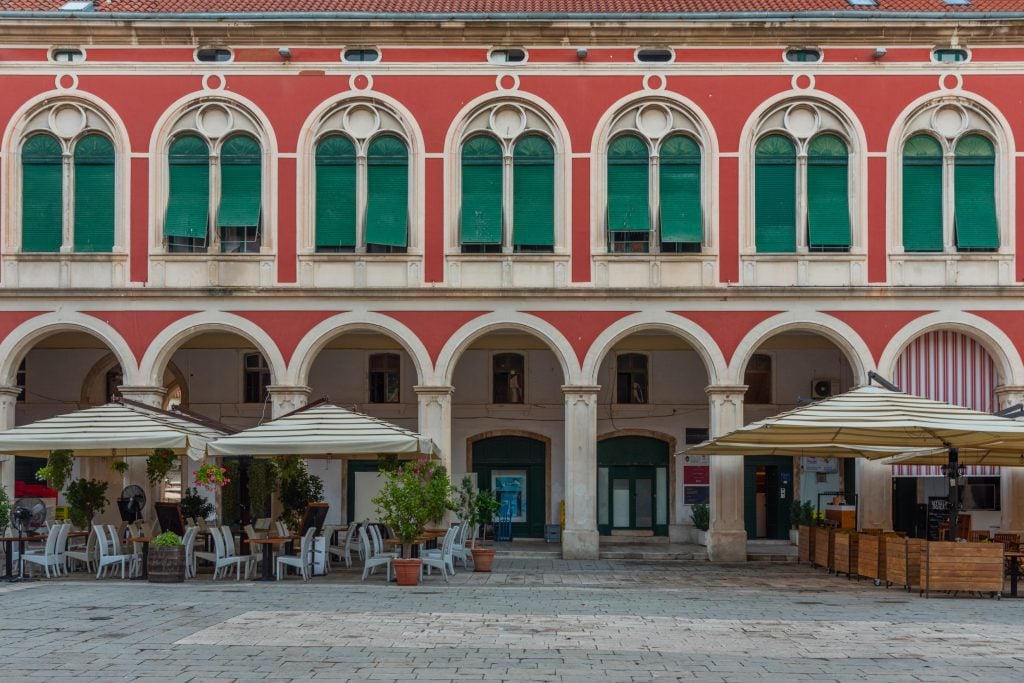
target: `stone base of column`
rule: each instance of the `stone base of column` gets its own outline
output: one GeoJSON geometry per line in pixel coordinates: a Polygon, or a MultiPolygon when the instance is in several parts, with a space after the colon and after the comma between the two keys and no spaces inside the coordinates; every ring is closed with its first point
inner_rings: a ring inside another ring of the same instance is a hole
{"type": "Polygon", "coordinates": [[[709,560],[713,562],[747,562],[747,534],[745,530],[735,531],[720,531],[710,530],[708,534],[708,552],[709,560]]]}
{"type": "Polygon", "coordinates": [[[564,529],[561,536],[562,558],[573,560],[595,560],[599,558],[599,536],[597,531],[573,530],[564,529]]]}

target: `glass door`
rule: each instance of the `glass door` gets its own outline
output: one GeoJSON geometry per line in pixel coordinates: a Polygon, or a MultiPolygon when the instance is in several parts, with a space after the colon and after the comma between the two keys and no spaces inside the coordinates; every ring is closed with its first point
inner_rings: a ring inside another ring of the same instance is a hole
{"type": "Polygon", "coordinates": [[[657,506],[655,480],[655,467],[611,467],[609,472],[610,488],[609,496],[611,525],[612,529],[627,530],[653,530],[655,525],[654,513],[657,506]]]}

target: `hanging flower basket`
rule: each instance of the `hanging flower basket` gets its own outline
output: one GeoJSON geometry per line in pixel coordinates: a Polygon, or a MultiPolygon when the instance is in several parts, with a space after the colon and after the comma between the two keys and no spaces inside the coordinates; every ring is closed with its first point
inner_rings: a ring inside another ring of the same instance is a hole
{"type": "Polygon", "coordinates": [[[195,484],[212,491],[213,491],[231,482],[226,476],[227,468],[216,465],[203,465],[196,470],[194,477],[195,484]]]}

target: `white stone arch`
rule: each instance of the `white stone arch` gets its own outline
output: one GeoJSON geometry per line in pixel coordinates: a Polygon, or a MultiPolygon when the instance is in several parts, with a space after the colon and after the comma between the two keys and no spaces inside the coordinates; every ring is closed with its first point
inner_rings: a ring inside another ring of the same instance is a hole
{"type": "MultiPolygon", "coordinates": [[[[423,219],[425,207],[425,145],[421,127],[411,111],[395,98],[373,90],[350,90],[333,96],[319,104],[306,119],[300,129],[297,145],[299,163],[296,174],[298,242],[299,254],[315,253],[315,146],[319,139],[332,130],[332,119],[345,108],[362,104],[383,109],[398,121],[402,137],[408,145],[410,191],[408,239],[408,253],[422,254],[425,236],[423,219]]],[[[380,128],[369,135],[368,140],[387,132],[397,132],[391,128],[380,128]]]]}
{"type": "Polygon", "coordinates": [[[72,311],[57,311],[36,316],[16,327],[0,345],[0,385],[15,385],[17,369],[21,361],[36,343],[55,334],[63,332],[79,332],[87,334],[102,341],[120,364],[126,384],[135,384],[140,376],[135,356],[127,342],[115,329],[100,319],[82,312],[72,311]]]}
{"type": "Polygon", "coordinates": [[[173,355],[184,342],[205,332],[224,332],[238,335],[251,343],[262,354],[270,369],[272,384],[279,384],[287,375],[286,365],[276,343],[260,326],[240,316],[220,311],[208,311],[186,316],[163,329],[151,342],[140,363],[139,376],[145,386],[163,386],[163,374],[173,355]]]}
{"type": "Polygon", "coordinates": [[[286,377],[288,383],[300,386],[308,385],[309,374],[318,356],[330,341],[349,332],[360,331],[372,331],[387,337],[399,343],[411,359],[416,369],[418,384],[425,384],[433,371],[433,366],[427,349],[412,330],[392,317],[377,313],[358,313],[350,312],[333,316],[315,326],[300,340],[293,353],[286,377]]]}
{"type": "Polygon", "coordinates": [[[801,331],[815,333],[832,342],[843,354],[850,366],[855,386],[867,382],[867,373],[874,365],[872,354],[866,343],[854,329],[840,320],[823,313],[810,313],[792,312],[774,316],[756,325],[748,332],[737,346],[733,354],[728,373],[729,383],[738,385],[743,384],[745,370],[751,358],[766,340],[770,338],[789,331],[801,331]]]}
{"type": "Polygon", "coordinates": [[[667,312],[638,312],[623,318],[608,326],[592,343],[585,357],[581,374],[582,384],[599,385],[599,374],[602,362],[607,355],[618,342],[638,332],[654,330],[663,331],[681,338],[691,345],[701,359],[707,374],[709,385],[719,384],[725,375],[727,365],[717,344],[711,335],[702,327],[687,318],[667,312]]]}
{"type": "MultiPolygon", "coordinates": [[[[113,145],[115,158],[115,217],[113,254],[126,254],[130,246],[130,222],[131,192],[126,190],[131,187],[130,140],[124,121],[105,100],[90,93],[77,90],[49,90],[28,100],[13,114],[3,134],[2,147],[5,151],[3,166],[5,180],[3,186],[8,200],[4,203],[2,216],[4,236],[3,242],[6,253],[18,253],[21,248],[21,195],[22,189],[21,146],[25,138],[32,133],[47,131],[57,137],[66,153],[73,153],[74,144],[85,135],[98,132],[109,139],[113,145]],[[56,114],[63,108],[74,108],[85,114],[80,127],[67,129],[63,133],[50,124],[51,113],[56,114]]],[[[73,240],[73,226],[67,225],[64,232],[73,240]]],[[[65,196],[65,202],[74,200],[65,196]]]]}
{"type": "MultiPolygon", "coordinates": [[[[996,150],[995,181],[999,244],[998,254],[1014,253],[1016,236],[1015,222],[1016,206],[1015,198],[1016,146],[1012,127],[999,108],[986,98],[958,87],[952,90],[938,90],[920,96],[901,111],[890,129],[886,147],[887,165],[887,177],[894,180],[890,182],[886,206],[887,214],[888,254],[903,254],[902,221],[902,190],[903,146],[910,137],[918,133],[929,133],[943,148],[944,156],[949,156],[957,141],[965,135],[981,134],[992,142],[996,150]],[[950,106],[961,108],[966,115],[966,125],[949,137],[926,125],[924,119],[934,112],[950,106]]],[[[951,218],[944,211],[945,232],[950,230],[951,218]]],[[[1007,283],[1011,281],[1010,273],[1006,272],[1007,283]]]]}
{"type": "Polygon", "coordinates": [[[888,379],[893,375],[899,356],[910,343],[920,336],[933,331],[948,330],[964,334],[980,343],[994,361],[997,373],[997,385],[1018,385],[1024,383],[1024,365],[1014,342],[1001,328],[984,318],[961,311],[940,311],[919,317],[906,325],[893,335],[879,359],[877,372],[888,379]]]}
{"type": "MultiPolygon", "coordinates": [[[[699,105],[681,94],[666,90],[646,90],[629,94],[616,101],[604,112],[595,127],[591,142],[591,216],[602,217],[606,215],[607,193],[607,148],[616,131],[614,124],[619,118],[633,109],[648,104],[662,104],[669,105],[682,112],[691,124],[685,128],[674,128],[665,133],[686,132],[693,134],[701,146],[702,158],[701,174],[702,182],[702,204],[705,216],[703,254],[710,255],[717,253],[719,234],[719,203],[716,189],[719,185],[719,144],[718,135],[710,119],[699,105]]],[[[607,239],[606,220],[592,220],[591,253],[602,254],[607,252],[607,239]]]]}
{"type": "Polygon", "coordinates": [[[505,105],[524,108],[528,116],[527,127],[509,139],[506,152],[511,149],[511,141],[531,132],[542,132],[553,145],[555,158],[555,199],[554,254],[569,255],[572,249],[571,239],[572,195],[572,145],[568,128],[555,107],[539,96],[519,90],[505,90],[486,93],[470,101],[456,114],[446,134],[444,146],[445,182],[445,200],[446,254],[461,254],[459,234],[459,218],[461,206],[461,146],[470,131],[469,126],[483,111],[505,105]],[[544,124],[546,131],[536,125],[538,121],[544,124]]]}
{"type": "Polygon", "coordinates": [[[562,367],[564,384],[578,384],[580,378],[575,353],[568,341],[558,329],[549,323],[535,316],[518,312],[509,313],[493,313],[481,316],[472,320],[453,333],[440,352],[434,367],[434,375],[432,384],[450,385],[453,380],[455,368],[464,352],[470,347],[475,340],[492,332],[504,330],[518,330],[539,338],[546,343],[562,367]]]}
{"type": "MultiPolygon", "coordinates": [[[[164,249],[163,224],[168,195],[168,149],[175,136],[192,131],[210,143],[211,157],[219,153],[219,145],[235,134],[245,132],[255,137],[260,144],[262,156],[261,253],[273,253],[276,248],[277,233],[278,159],[278,145],[276,135],[269,119],[252,100],[225,89],[192,92],[178,99],[163,112],[155,124],[149,143],[150,166],[149,182],[150,234],[151,244],[164,249]],[[227,129],[214,135],[185,122],[186,118],[207,105],[221,106],[232,115],[227,129]]],[[[211,239],[214,232],[215,215],[210,215],[211,239]]],[[[212,238],[207,251],[215,251],[212,238]]]]}
{"type": "MultiPolygon", "coordinates": [[[[739,146],[738,216],[740,228],[740,255],[755,255],[755,202],[753,177],[755,168],[755,148],[760,138],[773,133],[781,133],[796,145],[799,166],[801,158],[806,158],[806,148],[810,141],[823,134],[831,133],[840,136],[849,147],[849,168],[851,237],[850,254],[866,255],[867,241],[867,154],[869,150],[863,125],[851,107],[834,95],[817,89],[792,89],[768,98],[757,107],[746,121],[741,132],[739,146]],[[809,112],[812,121],[808,122],[803,112],[809,112]],[[801,112],[799,116],[792,116],[789,111],[801,112]]],[[[798,204],[797,213],[798,253],[806,255],[806,226],[801,224],[801,210],[798,204]],[[800,235],[804,235],[802,252],[800,235]]],[[[801,189],[802,179],[798,184],[798,193],[807,194],[801,189]]],[[[797,177],[806,178],[806,172],[800,171],[797,177]]]]}

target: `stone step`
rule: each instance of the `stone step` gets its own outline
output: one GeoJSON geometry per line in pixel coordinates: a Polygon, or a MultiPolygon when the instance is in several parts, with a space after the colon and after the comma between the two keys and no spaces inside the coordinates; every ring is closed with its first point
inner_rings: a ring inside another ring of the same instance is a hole
{"type": "Polygon", "coordinates": [[[798,562],[798,557],[794,554],[749,553],[748,551],[747,558],[748,561],[767,562],[794,563],[798,562]]]}

